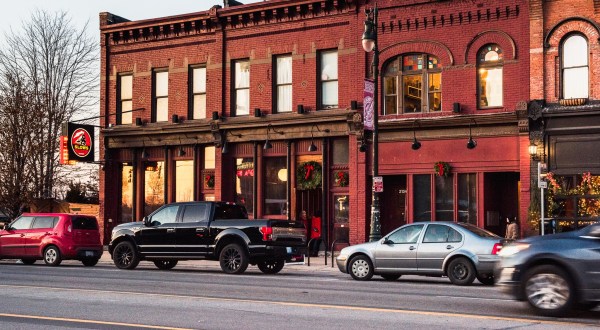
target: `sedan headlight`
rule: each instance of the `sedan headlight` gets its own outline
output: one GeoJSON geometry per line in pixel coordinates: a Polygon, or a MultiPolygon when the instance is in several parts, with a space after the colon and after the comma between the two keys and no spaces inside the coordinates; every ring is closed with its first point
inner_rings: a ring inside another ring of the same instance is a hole
{"type": "Polygon", "coordinates": [[[501,251],[498,254],[503,257],[510,256],[520,252],[527,249],[530,245],[529,244],[521,243],[517,243],[515,244],[511,244],[503,247],[501,251]]]}

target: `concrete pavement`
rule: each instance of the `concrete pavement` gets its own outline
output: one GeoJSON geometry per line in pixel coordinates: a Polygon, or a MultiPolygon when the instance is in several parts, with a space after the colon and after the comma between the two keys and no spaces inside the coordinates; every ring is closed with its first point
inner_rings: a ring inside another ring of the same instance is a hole
{"type": "MultiPolygon", "coordinates": [[[[294,263],[286,264],[283,271],[289,270],[292,271],[296,271],[320,273],[334,273],[341,274],[334,262],[333,267],[331,261],[331,254],[329,251],[326,262],[324,252],[321,252],[319,257],[310,257],[310,267],[308,257],[305,257],[304,263],[294,263]]],[[[187,260],[178,262],[178,267],[184,267],[211,270],[221,270],[218,261],[200,260],[187,260]]],[[[114,266],[113,261],[105,246],[104,252],[99,262],[99,264],[114,266]]]]}

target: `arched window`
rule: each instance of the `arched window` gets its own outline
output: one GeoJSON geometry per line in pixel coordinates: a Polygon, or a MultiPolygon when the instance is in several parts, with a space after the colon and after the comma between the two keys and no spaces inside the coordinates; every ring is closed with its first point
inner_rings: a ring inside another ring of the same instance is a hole
{"type": "Polygon", "coordinates": [[[384,114],[390,114],[424,112],[441,111],[441,64],[436,56],[425,54],[408,54],[396,57],[386,65],[383,72],[384,78],[384,114]]]}
{"type": "Polygon", "coordinates": [[[478,108],[482,108],[501,107],[503,104],[503,53],[501,48],[496,44],[488,44],[480,49],[477,56],[478,82],[478,108]]]}
{"type": "Polygon", "coordinates": [[[588,98],[589,92],[589,78],[588,55],[588,46],[587,41],[581,34],[572,34],[563,41],[561,52],[562,62],[562,99],[583,98],[588,98]]]}

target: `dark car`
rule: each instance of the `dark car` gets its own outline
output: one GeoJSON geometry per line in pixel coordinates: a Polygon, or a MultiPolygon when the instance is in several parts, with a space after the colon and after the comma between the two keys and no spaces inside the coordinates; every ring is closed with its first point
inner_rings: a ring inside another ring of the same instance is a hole
{"type": "Polygon", "coordinates": [[[430,223],[413,223],[401,227],[377,241],[350,246],[342,249],[336,260],[339,270],[344,273],[348,273],[356,280],[369,280],[374,275],[378,275],[387,280],[395,280],[404,275],[447,276],[454,285],[470,285],[476,277],[481,283],[488,285],[494,285],[493,271],[494,266],[499,259],[497,253],[502,249],[503,239],[493,233],[469,224],[449,222],[432,222],[430,223]]]}
{"type": "Polygon", "coordinates": [[[538,236],[520,240],[504,247],[500,253],[501,260],[496,270],[497,283],[503,291],[508,293],[518,300],[527,302],[537,313],[548,316],[562,316],[576,308],[583,309],[591,309],[600,303],[600,224],[594,224],[576,231],[552,235],[538,236]]]}

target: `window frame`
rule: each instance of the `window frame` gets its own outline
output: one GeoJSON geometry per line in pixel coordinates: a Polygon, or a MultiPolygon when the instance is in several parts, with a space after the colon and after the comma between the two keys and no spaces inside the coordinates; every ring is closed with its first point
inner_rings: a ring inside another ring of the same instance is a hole
{"type": "Polygon", "coordinates": [[[204,119],[208,118],[207,113],[207,88],[208,90],[207,68],[205,64],[199,64],[195,65],[189,65],[188,78],[188,118],[192,120],[197,119],[204,119]],[[204,91],[199,93],[194,92],[194,88],[196,81],[194,78],[194,70],[205,69],[204,78],[205,78],[204,85],[204,91]],[[200,96],[204,95],[205,99],[204,110],[205,112],[203,117],[196,118],[195,114],[195,103],[194,101],[196,96],[200,96]]]}
{"type": "Polygon", "coordinates": [[[567,70],[583,68],[587,68],[588,75],[587,76],[587,96],[582,98],[590,98],[590,83],[591,79],[590,70],[590,56],[589,52],[590,48],[590,43],[588,39],[584,34],[577,31],[567,34],[563,39],[560,44],[560,49],[559,53],[560,61],[560,78],[559,82],[560,90],[560,99],[565,99],[565,71],[567,70]],[[581,37],[586,41],[586,66],[576,66],[565,68],[564,62],[565,56],[565,49],[564,44],[571,38],[577,36],[581,37]]]}
{"type": "Polygon", "coordinates": [[[476,102],[478,110],[494,109],[503,108],[505,100],[504,95],[505,90],[504,87],[504,59],[503,57],[504,51],[500,45],[496,43],[488,43],[479,48],[476,55],[476,84],[477,100],[476,102]],[[482,95],[481,90],[481,77],[480,70],[485,68],[486,70],[495,69],[501,69],[502,79],[502,84],[501,88],[502,96],[502,100],[501,105],[485,106],[481,106],[481,99],[482,95]],[[499,49],[502,56],[499,60],[493,61],[488,61],[480,62],[480,56],[487,46],[495,46],[499,49]]]}
{"type": "Polygon", "coordinates": [[[168,102],[169,96],[169,72],[168,68],[156,68],[158,69],[153,69],[152,74],[152,102],[151,121],[152,123],[163,122],[168,122],[169,112],[168,102]],[[157,80],[157,75],[161,73],[167,73],[167,91],[166,95],[157,96],[157,92],[158,85],[157,80]],[[166,120],[158,121],[158,99],[167,99],[166,120]]]}
{"type": "Polygon", "coordinates": [[[443,84],[441,83],[443,70],[438,56],[432,54],[421,52],[411,52],[399,55],[386,62],[383,67],[381,76],[382,94],[382,106],[380,111],[380,115],[393,115],[423,113],[442,113],[443,84]],[[406,112],[404,108],[404,78],[410,76],[420,76],[422,87],[420,93],[421,110],[412,112],[406,112]],[[405,57],[417,55],[424,57],[423,68],[419,70],[404,70],[403,61],[405,57]],[[429,99],[429,94],[440,93],[439,110],[431,110],[429,99]],[[395,94],[386,94],[386,89],[385,80],[390,77],[394,77],[396,85],[395,88],[395,94]],[[430,90],[430,75],[440,74],[440,88],[437,90],[430,90]],[[396,112],[388,112],[386,98],[389,95],[394,95],[396,99],[396,112]],[[394,74],[386,74],[386,69],[395,63],[399,70],[394,74]],[[429,60],[431,57],[435,58],[440,67],[429,69],[429,60]]]}
{"type": "Polygon", "coordinates": [[[318,110],[327,110],[339,108],[339,50],[336,48],[332,49],[326,49],[318,51],[317,64],[316,69],[317,67],[317,106],[318,110]],[[322,69],[323,59],[324,55],[330,53],[336,53],[337,57],[336,56],[337,75],[336,79],[323,79],[323,67],[322,69]],[[324,83],[331,83],[336,81],[338,93],[336,94],[337,104],[333,105],[324,105],[324,98],[323,89],[324,83]]]}
{"type": "Polygon", "coordinates": [[[250,102],[251,104],[250,95],[250,77],[251,73],[250,66],[250,59],[246,58],[244,59],[240,59],[232,60],[231,71],[231,110],[230,108],[231,116],[233,117],[250,116],[250,102]],[[236,81],[237,83],[236,77],[237,73],[236,66],[238,63],[242,63],[246,62],[248,66],[248,85],[240,88],[236,87],[236,81]],[[247,103],[248,110],[248,114],[237,114],[237,102],[238,100],[237,93],[242,90],[248,90],[248,105],[247,103]]]}
{"type": "Polygon", "coordinates": [[[117,83],[116,90],[117,94],[116,96],[117,100],[116,105],[116,117],[115,121],[116,125],[126,125],[133,124],[133,115],[131,111],[130,113],[132,118],[131,123],[127,123],[123,124],[122,122],[123,116],[123,103],[128,101],[132,103],[132,111],[133,109],[133,72],[126,72],[124,73],[119,73],[117,77],[117,83]],[[121,92],[122,84],[122,77],[130,76],[132,81],[131,86],[131,99],[122,99],[122,90],[121,92]]]}
{"type": "Polygon", "coordinates": [[[289,113],[293,112],[293,107],[291,103],[293,102],[293,57],[291,53],[286,54],[281,54],[273,56],[272,66],[273,66],[272,73],[273,71],[273,85],[272,89],[273,101],[272,107],[274,113],[289,113]],[[278,77],[279,79],[278,59],[290,57],[290,66],[291,78],[289,83],[280,83],[278,77]],[[290,109],[285,111],[280,110],[279,105],[280,97],[279,92],[279,88],[284,86],[291,86],[290,97],[290,109]]]}

